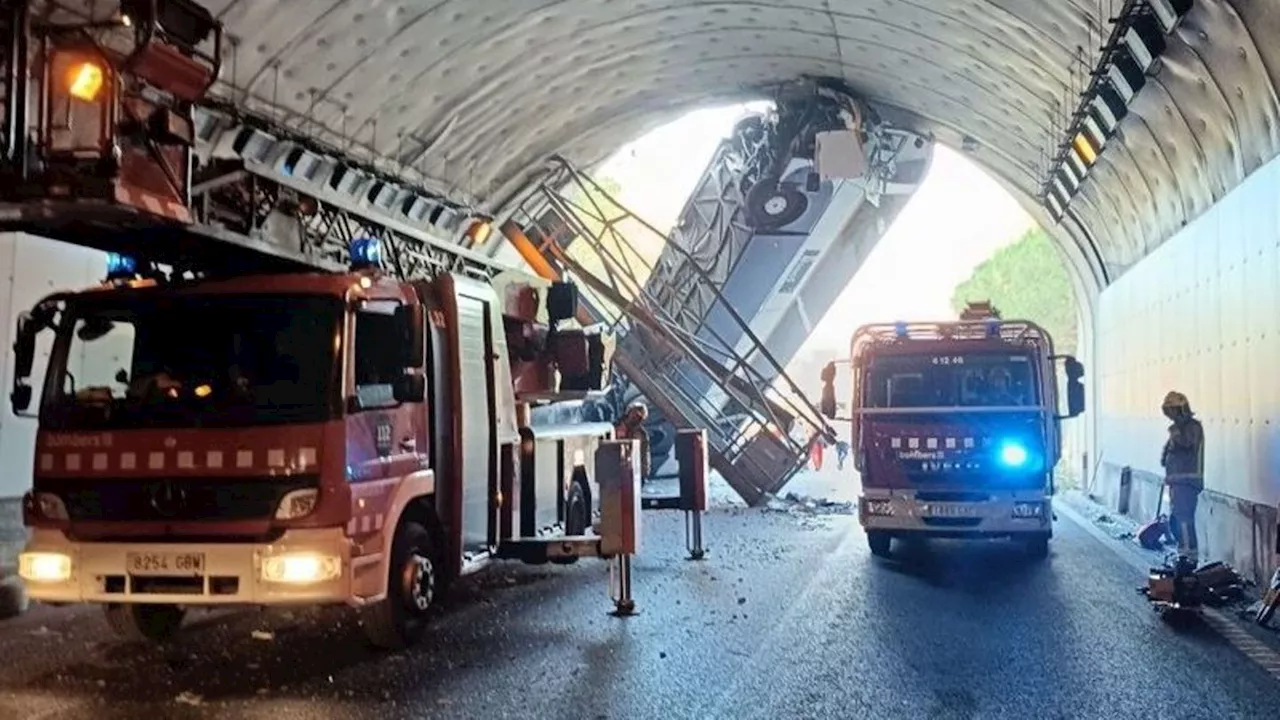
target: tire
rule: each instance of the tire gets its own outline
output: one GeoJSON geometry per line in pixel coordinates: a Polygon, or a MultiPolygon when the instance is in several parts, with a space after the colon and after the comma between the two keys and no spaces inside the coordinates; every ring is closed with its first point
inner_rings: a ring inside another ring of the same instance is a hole
{"type": "Polygon", "coordinates": [[[425,631],[441,587],[439,557],[429,531],[420,524],[411,520],[402,520],[394,538],[388,572],[387,594],[385,599],[360,609],[361,624],[369,642],[378,649],[399,650],[415,644],[425,631]]]}
{"type": "Polygon", "coordinates": [[[179,606],[168,604],[122,604],[112,603],[104,606],[104,612],[107,623],[115,634],[122,639],[131,642],[163,643],[171,639],[180,628],[187,612],[179,606]]]}
{"type": "Polygon", "coordinates": [[[759,180],[749,191],[746,198],[746,211],[747,219],[751,226],[757,229],[775,229],[783,227],[794,222],[804,215],[808,208],[808,198],[804,193],[793,188],[779,185],[777,179],[765,177],[759,180]]]}
{"type": "Polygon", "coordinates": [[[884,531],[868,531],[867,534],[868,545],[872,554],[877,557],[889,557],[891,553],[892,536],[888,533],[884,531]]]}
{"type": "Polygon", "coordinates": [[[1047,535],[1033,535],[1024,540],[1026,551],[1029,556],[1034,559],[1039,560],[1046,559],[1049,555],[1049,547],[1050,537],[1047,535]]]}

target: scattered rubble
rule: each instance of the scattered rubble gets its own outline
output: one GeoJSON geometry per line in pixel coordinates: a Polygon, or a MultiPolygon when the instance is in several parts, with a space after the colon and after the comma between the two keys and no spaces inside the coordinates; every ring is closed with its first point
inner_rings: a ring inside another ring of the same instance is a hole
{"type": "Polygon", "coordinates": [[[253,630],[251,634],[253,639],[265,641],[272,641],[275,637],[274,633],[270,631],[260,630],[253,630]]]}
{"type": "Polygon", "coordinates": [[[178,704],[183,704],[193,706],[199,706],[203,704],[203,698],[199,695],[185,691],[179,694],[175,699],[174,702],[178,704]]]}
{"type": "Polygon", "coordinates": [[[765,512],[776,512],[797,515],[853,515],[855,510],[852,502],[840,502],[829,500],[825,498],[812,498],[792,493],[788,493],[781,498],[770,495],[766,497],[765,512]]]}

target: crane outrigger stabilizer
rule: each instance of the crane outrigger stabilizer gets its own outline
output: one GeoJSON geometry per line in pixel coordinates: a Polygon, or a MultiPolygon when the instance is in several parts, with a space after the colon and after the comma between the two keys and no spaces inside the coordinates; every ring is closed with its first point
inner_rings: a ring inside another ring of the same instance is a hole
{"type": "MultiPolygon", "coordinates": [[[[506,266],[454,242],[485,232],[487,219],[460,205],[247,124],[227,135],[226,147],[198,159],[195,142],[217,118],[197,107],[218,75],[222,29],[206,10],[187,0],[125,1],[94,16],[56,3],[9,3],[4,27],[15,49],[6,66],[6,151],[0,171],[0,230],[25,232],[109,251],[108,274],[101,286],[49,295],[19,319],[12,404],[18,414],[33,407],[39,422],[31,492],[24,498],[24,520],[33,533],[19,565],[31,597],[48,602],[102,603],[112,626],[128,638],[160,639],[177,631],[188,607],[237,605],[344,604],[357,608],[373,643],[398,648],[417,640],[440,592],[453,580],[497,560],[570,563],[584,556],[610,559],[613,606],[620,615],[634,611],[630,560],[640,549],[640,472],[636,441],[615,439],[612,423],[587,421],[586,402],[604,392],[603,336],[576,322],[577,288],[506,266]],[[34,375],[37,338],[53,338],[44,378],[34,375]],[[42,101],[38,113],[24,106],[33,88],[42,101]]],[[[685,510],[705,510],[706,460],[686,451],[685,510]]]]}

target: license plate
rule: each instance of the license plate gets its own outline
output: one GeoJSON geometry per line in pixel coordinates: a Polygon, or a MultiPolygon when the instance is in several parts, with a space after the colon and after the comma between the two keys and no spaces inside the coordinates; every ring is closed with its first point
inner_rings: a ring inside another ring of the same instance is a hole
{"type": "Polygon", "coordinates": [[[922,505],[920,511],[921,515],[927,517],[952,518],[970,518],[978,516],[978,509],[972,505],[951,503],[933,503],[922,505]]]}
{"type": "Polygon", "coordinates": [[[128,553],[127,558],[128,573],[137,576],[201,576],[205,573],[204,553],[182,553],[144,552],[142,553],[128,553]]]}

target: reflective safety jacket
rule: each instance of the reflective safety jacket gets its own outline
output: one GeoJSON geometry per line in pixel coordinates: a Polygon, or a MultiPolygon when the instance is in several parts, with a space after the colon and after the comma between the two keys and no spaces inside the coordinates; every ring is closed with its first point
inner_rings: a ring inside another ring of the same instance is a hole
{"type": "Polygon", "coordinates": [[[1198,420],[1192,418],[1183,422],[1174,424],[1169,427],[1169,437],[1165,445],[1162,457],[1162,464],[1165,468],[1166,482],[1170,484],[1184,484],[1203,488],[1204,456],[1204,437],[1202,425],[1198,420]]]}

